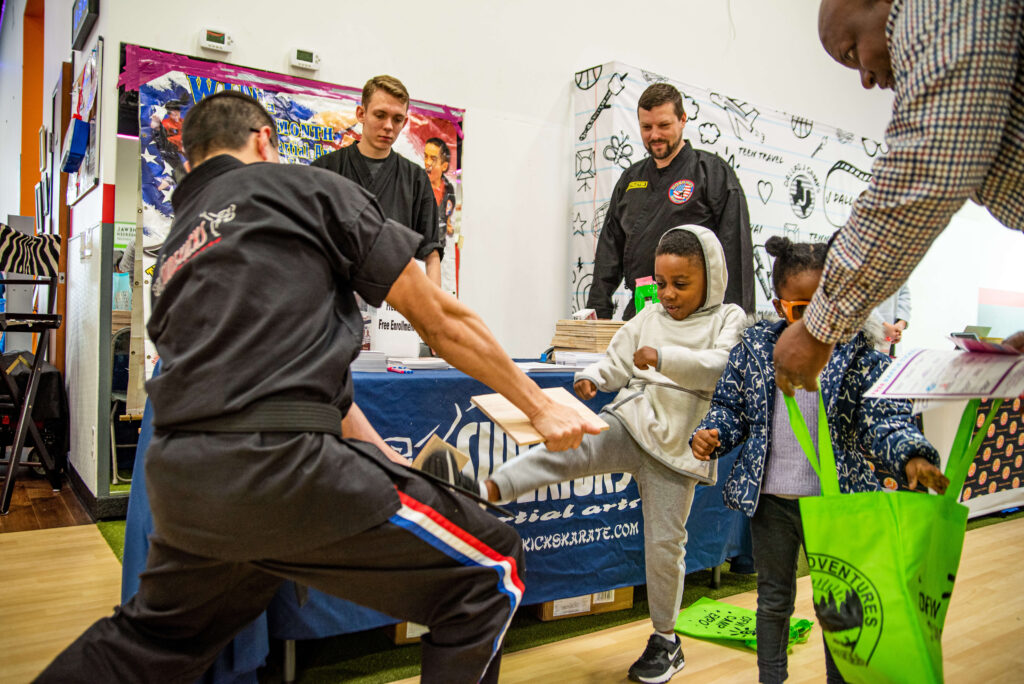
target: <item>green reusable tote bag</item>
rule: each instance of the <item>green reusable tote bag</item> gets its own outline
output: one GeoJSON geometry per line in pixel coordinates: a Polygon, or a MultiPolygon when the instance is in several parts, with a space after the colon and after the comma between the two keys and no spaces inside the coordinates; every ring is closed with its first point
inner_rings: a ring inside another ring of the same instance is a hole
{"type": "Polygon", "coordinates": [[[835,462],[824,403],[819,392],[819,439],[820,467],[806,426],[793,398],[786,397],[790,421],[799,442],[819,475],[823,496],[799,499],[816,614],[831,653],[845,680],[855,684],[943,682],[941,635],[961,555],[968,509],[957,502],[969,466],[998,405],[998,401],[974,440],[969,439],[979,401],[967,403],[945,473],[951,482],[945,495],[939,496],[907,491],[840,494],[835,462]]]}
{"type": "MultiPolygon", "coordinates": [[[[680,612],[673,631],[695,638],[740,642],[749,649],[756,650],[756,615],[755,611],[711,599],[707,597],[702,597],[680,612]]],[[[806,642],[813,623],[809,620],[791,617],[790,622],[790,631],[787,649],[791,649],[794,644],[806,642]]]]}

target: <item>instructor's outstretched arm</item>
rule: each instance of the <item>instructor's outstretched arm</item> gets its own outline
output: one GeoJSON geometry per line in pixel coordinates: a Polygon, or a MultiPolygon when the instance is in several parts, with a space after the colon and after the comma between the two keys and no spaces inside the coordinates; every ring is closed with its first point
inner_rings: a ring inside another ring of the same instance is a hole
{"type": "Polygon", "coordinates": [[[386,301],[408,320],[427,344],[455,367],[482,382],[503,395],[524,412],[534,426],[545,438],[545,446],[553,452],[578,447],[584,433],[597,433],[597,429],[589,426],[572,410],[551,400],[512,361],[477,314],[453,297],[431,283],[414,261],[410,262],[390,289],[386,301]]]}

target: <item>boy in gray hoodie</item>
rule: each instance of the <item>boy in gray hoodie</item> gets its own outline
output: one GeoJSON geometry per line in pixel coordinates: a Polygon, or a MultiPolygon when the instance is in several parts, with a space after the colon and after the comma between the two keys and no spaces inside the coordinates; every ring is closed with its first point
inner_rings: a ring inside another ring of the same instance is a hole
{"type": "Polygon", "coordinates": [[[715,461],[701,462],[693,457],[688,443],[690,434],[708,410],[714,387],[726,366],[731,348],[739,341],[746,317],[740,306],[723,303],[727,274],[722,246],[711,231],[698,226],[680,226],[664,233],[656,250],[655,271],[659,302],[647,306],[614,335],[605,359],[576,374],[574,388],[582,399],[592,398],[598,391],[619,391],[614,401],[601,410],[611,428],[597,435],[586,435],[579,448],[554,454],[539,446],[507,462],[483,482],[491,501],[509,501],[541,487],[586,476],[617,472],[630,473],[638,482],[643,502],[647,583],[651,617],[655,629],[641,658],[629,669],[630,680],[648,683],[666,682],[685,665],[680,641],[673,631],[682,596],[685,572],[686,523],[696,485],[716,482],[715,461]]]}

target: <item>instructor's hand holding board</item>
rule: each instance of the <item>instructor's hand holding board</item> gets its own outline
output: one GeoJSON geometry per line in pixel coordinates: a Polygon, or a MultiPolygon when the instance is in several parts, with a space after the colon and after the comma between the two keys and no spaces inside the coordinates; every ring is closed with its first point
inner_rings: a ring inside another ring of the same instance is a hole
{"type": "Polygon", "coordinates": [[[564,446],[556,439],[552,439],[552,426],[563,420],[572,423],[579,419],[584,420],[585,432],[595,434],[610,427],[606,422],[561,386],[542,390],[552,401],[550,407],[530,419],[500,394],[479,395],[471,397],[471,401],[478,408],[520,446],[524,446],[544,442],[549,450],[560,450],[577,446],[570,444],[564,446]]]}

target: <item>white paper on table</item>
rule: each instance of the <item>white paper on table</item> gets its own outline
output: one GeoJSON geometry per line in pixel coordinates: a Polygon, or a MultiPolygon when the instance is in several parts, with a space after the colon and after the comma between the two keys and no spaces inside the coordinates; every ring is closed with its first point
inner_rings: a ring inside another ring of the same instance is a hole
{"type": "Polygon", "coordinates": [[[942,350],[914,350],[894,362],[865,394],[866,397],[885,398],[934,399],[1015,397],[1024,392],[1024,355],[1011,355],[942,350]]]}
{"type": "Polygon", "coordinates": [[[572,372],[585,369],[587,366],[575,366],[560,364],[551,364],[542,362],[524,361],[516,361],[515,365],[526,373],[561,372],[572,372]]]}

